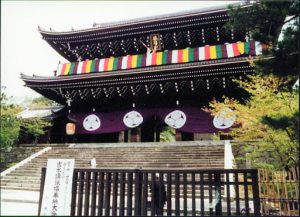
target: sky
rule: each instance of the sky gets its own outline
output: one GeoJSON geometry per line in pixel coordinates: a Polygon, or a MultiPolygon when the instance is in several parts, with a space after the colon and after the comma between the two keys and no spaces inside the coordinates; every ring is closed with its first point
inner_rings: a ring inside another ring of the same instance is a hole
{"type": "Polygon", "coordinates": [[[48,30],[50,27],[55,31],[64,31],[72,28],[77,29],[92,27],[93,23],[101,23],[126,20],[130,19],[196,9],[233,3],[235,1],[1,1],[1,85],[6,87],[5,92],[8,96],[12,96],[12,102],[17,103],[21,103],[29,99],[41,96],[29,88],[24,87],[24,83],[20,78],[20,73],[31,75],[52,76],[57,67],[59,61],[64,62],[68,62],[63,58],[59,54],[43,40],[38,30],[38,26],[48,30]]]}

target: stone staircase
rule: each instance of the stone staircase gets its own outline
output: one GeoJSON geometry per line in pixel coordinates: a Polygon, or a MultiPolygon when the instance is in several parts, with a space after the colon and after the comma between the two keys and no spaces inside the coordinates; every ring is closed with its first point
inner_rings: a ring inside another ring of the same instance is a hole
{"type": "Polygon", "coordinates": [[[1,189],[7,189],[24,190],[39,191],[40,187],[41,168],[46,166],[48,159],[53,159],[57,158],[66,159],[75,159],[75,168],[90,168],[90,160],[95,157],[97,164],[97,168],[131,169],[138,168],[149,169],[188,168],[192,169],[224,168],[224,142],[220,141],[195,141],[191,142],[155,143],[129,143],[107,144],[75,144],[71,147],[55,147],[34,158],[30,161],[12,171],[4,176],[1,176],[1,189]]]}

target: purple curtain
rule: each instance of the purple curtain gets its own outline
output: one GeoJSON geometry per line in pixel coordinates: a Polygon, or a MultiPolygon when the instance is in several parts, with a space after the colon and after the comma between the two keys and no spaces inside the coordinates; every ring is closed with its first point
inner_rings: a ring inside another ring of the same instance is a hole
{"type": "Polygon", "coordinates": [[[148,121],[150,121],[156,116],[158,120],[164,123],[165,117],[171,112],[175,110],[179,110],[183,112],[186,117],[186,121],[184,125],[180,128],[178,128],[179,131],[195,133],[214,133],[220,131],[228,131],[228,129],[222,130],[215,128],[213,124],[213,116],[197,107],[181,107],[176,107],[161,108],[139,109],[129,109],[121,111],[113,112],[101,112],[79,113],[72,113],[68,115],[69,120],[76,123],[76,134],[96,134],[111,133],[118,132],[131,129],[125,125],[123,121],[123,117],[130,111],[136,111],[140,113],[143,118],[143,123],[139,126],[141,126],[148,121]],[[101,123],[99,128],[92,131],[89,131],[84,128],[83,123],[86,117],[93,114],[96,115],[99,119],[101,123]]]}

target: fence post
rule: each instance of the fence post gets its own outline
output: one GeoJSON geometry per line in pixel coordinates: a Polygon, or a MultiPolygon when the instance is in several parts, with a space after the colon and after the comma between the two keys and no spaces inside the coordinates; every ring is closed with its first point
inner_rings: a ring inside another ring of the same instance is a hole
{"type": "Polygon", "coordinates": [[[39,201],[38,212],[38,216],[42,215],[41,214],[41,208],[43,196],[44,186],[46,173],[46,169],[44,166],[42,169],[41,179],[40,190],[39,201]]]}
{"type": "Polygon", "coordinates": [[[260,200],[259,195],[258,178],[258,170],[256,169],[251,172],[252,176],[252,180],[253,194],[254,210],[254,215],[256,216],[261,214],[260,211],[260,200]]]}
{"type": "Polygon", "coordinates": [[[134,216],[141,216],[141,186],[142,182],[141,184],[142,175],[143,175],[141,171],[140,170],[136,170],[135,173],[135,194],[134,199],[135,203],[134,210],[134,216]]]}
{"type": "Polygon", "coordinates": [[[222,215],[222,208],[221,191],[221,178],[220,173],[216,173],[214,174],[215,188],[215,201],[217,201],[216,204],[215,208],[216,210],[216,215],[222,215]]]}

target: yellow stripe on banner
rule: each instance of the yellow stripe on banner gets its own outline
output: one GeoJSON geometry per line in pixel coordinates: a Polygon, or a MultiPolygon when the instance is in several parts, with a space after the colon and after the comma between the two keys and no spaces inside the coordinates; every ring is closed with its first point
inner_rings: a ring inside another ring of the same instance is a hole
{"type": "Polygon", "coordinates": [[[113,67],[114,57],[110,57],[108,61],[108,71],[112,71],[113,67]]]}
{"type": "Polygon", "coordinates": [[[162,65],[162,52],[157,52],[156,55],[156,65],[162,65]]]}
{"type": "Polygon", "coordinates": [[[91,72],[91,68],[92,60],[88,60],[90,61],[87,61],[86,66],[86,73],[90,73],[91,72]]]}
{"type": "Polygon", "coordinates": [[[244,50],[245,52],[244,47],[244,43],[242,42],[237,42],[238,52],[239,50],[240,54],[244,54],[244,50]]]}
{"type": "Polygon", "coordinates": [[[64,75],[68,75],[70,70],[71,64],[72,63],[67,63],[66,66],[65,70],[64,75]]]}
{"type": "Polygon", "coordinates": [[[134,68],[138,67],[137,66],[137,59],[138,55],[132,55],[131,63],[131,67],[134,68]]]}
{"type": "Polygon", "coordinates": [[[217,58],[216,47],[217,46],[211,46],[209,47],[210,51],[210,59],[216,59],[217,58]]]}
{"type": "Polygon", "coordinates": [[[189,55],[188,48],[184,49],[183,50],[183,62],[188,62],[189,60],[189,55]]]}

